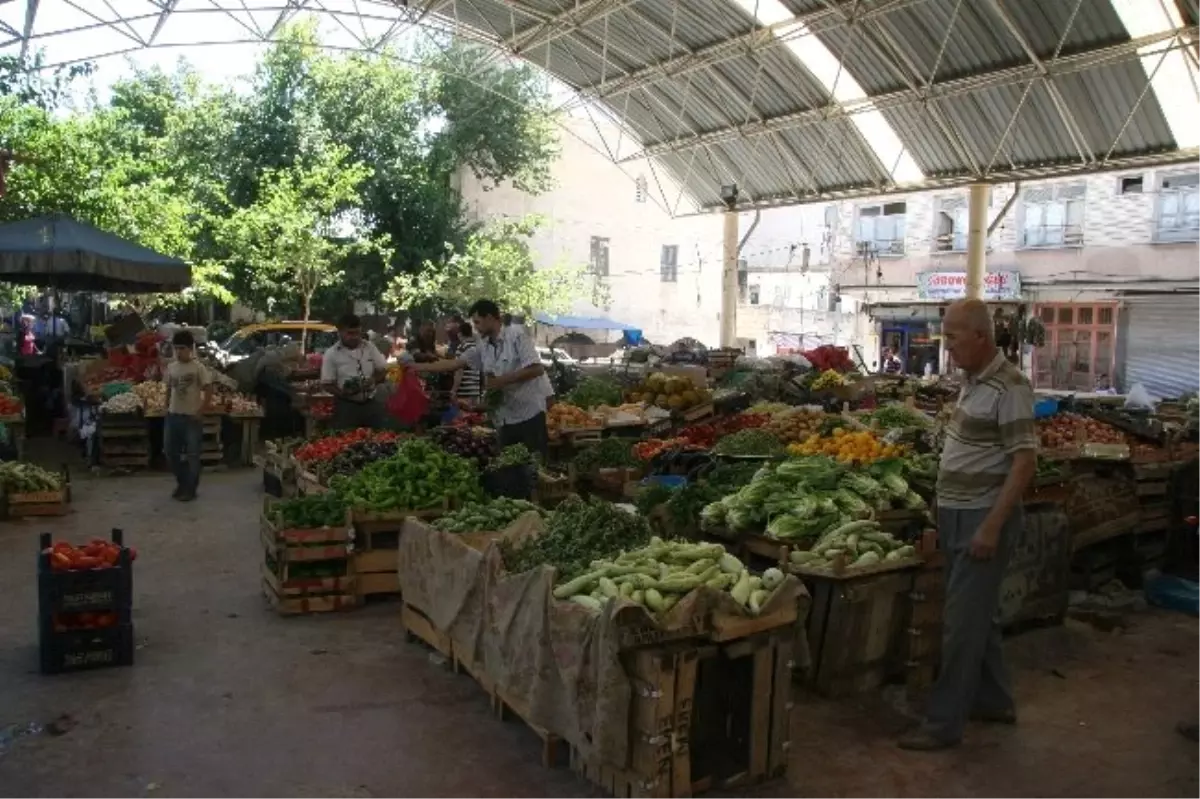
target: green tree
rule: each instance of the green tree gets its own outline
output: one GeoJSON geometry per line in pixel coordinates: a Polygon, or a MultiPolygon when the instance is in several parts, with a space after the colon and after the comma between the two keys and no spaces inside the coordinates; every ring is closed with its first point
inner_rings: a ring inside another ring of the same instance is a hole
{"type": "Polygon", "coordinates": [[[448,248],[443,260],[415,273],[404,273],[393,278],[386,297],[398,306],[408,308],[436,302],[463,309],[479,298],[493,298],[506,312],[529,315],[536,311],[560,313],[569,309],[573,301],[587,294],[587,273],[582,266],[559,264],[537,269],[528,243],[542,220],[534,215],[523,219],[497,221],[470,235],[461,251],[448,248]]]}
{"type": "Polygon", "coordinates": [[[268,171],[262,178],[256,201],[246,208],[236,208],[220,226],[218,235],[229,251],[240,254],[229,266],[235,280],[248,292],[260,297],[268,310],[287,304],[293,298],[299,299],[303,322],[310,319],[313,298],[318,290],[342,278],[340,264],[353,255],[373,252],[387,258],[388,242],[355,224],[359,186],[369,175],[371,170],[360,162],[350,162],[346,148],[333,145],[313,148],[312,153],[291,166],[268,171]]]}

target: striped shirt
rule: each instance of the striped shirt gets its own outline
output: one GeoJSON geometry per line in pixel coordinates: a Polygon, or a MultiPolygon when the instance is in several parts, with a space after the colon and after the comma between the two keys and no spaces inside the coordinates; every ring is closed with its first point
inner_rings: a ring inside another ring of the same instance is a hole
{"type": "Polygon", "coordinates": [[[1029,380],[999,352],[989,365],[975,376],[968,376],[959,396],[957,407],[948,425],[940,461],[937,488],[937,500],[940,507],[974,509],[989,508],[993,505],[1011,468],[1013,452],[1036,448],[1037,440],[1033,412],[1033,393],[1029,380]]]}
{"type": "MultiPolygon", "coordinates": [[[[478,370],[469,366],[462,369],[456,398],[472,401],[478,400],[482,394],[481,376],[478,370]]],[[[459,360],[471,360],[472,356],[468,355],[476,346],[475,339],[464,341],[454,354],[459,360]]]]}

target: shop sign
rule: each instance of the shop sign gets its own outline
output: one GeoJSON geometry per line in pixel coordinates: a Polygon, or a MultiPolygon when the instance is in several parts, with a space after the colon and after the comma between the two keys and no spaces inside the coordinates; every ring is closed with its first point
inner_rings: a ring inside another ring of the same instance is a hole
{"type": "MultiPolygon", "coordinates": [[[[918,273],[917,278],[918,297],[922,300],[953,300],[966,298],[967,273],[960,271],[928,271],[918,273]]],[[[998,271],[985,273],[983,300],[993,301],[1010,300],[1019,300],[1021,293],[1020,273],[1016,271],[998,271]]]]}

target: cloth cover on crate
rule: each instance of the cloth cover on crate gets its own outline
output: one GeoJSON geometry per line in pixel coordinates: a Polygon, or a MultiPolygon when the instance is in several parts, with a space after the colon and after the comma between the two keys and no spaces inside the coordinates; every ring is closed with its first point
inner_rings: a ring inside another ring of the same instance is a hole
{"type": "MultiPolygon", "coordinates": [[[[503,538],[515,543],[541,532],[541,518],[530,512],[484,543],[476,533],[471,547],[471,537],[445,533],[412,518],[406,521],[399,540],[398,577],[404,601],[422,611],[438,629],[449,635],[457,658],[484,672],[529,721],[567,740],[586,758],[622,767],[629,761],[629,714],[634,689],[620,658],[621,648],[662,639],[703,637],[716,614],[744,618],[749,614],[725,592],[704,588],[690,592],[667,613],[654,617],[641,606],[619,599],[598,614],[574,603],[554,600],[555,569],[542,567],[518,574],[506,573],[497,541],[503,538]]],[[[806,616],[809,600],[801,582],[789,574],[760,611],[769,616],[789,603],[798,606],[801,620],[806,616]]]]}

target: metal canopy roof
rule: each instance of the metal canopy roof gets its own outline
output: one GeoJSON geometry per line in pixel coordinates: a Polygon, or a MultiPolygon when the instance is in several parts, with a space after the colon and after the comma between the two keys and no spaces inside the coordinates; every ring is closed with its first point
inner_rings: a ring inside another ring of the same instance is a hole
{"type": "Polygon", "coordinates": [[[105,52],[72,51],[71,61],[152,47],[218,43],[190,31],[189,21],[218,14],[235,21],[220,41],[267,42],[295,15],[309,12],[337,22],[365,50],[414,30],[451,30],[538,65],[576,92],[563,110],[602,110],[640,143],[640,149],[625,156],[609,147],[615,161],[656,158],[702,209],[721,207],[720,186],[737,183],[744,206],[783,204],[954,186],[976,181],[1033,178],[1196,160],[1197,148],[1172,134],[1172,109],[1152,79],[1169,58],[1185,63],[1186,103],[1196,126],[1197,0],[410,0],[0,0],[0,53],[42,47],[52,37],[107,31],[121,43],[105,52]],[[1167,22],[1131,36],[1128,15],[1150,11],[1167,22]],[[51,5],[75,10],[76,26],[40,24],[51,5]],[[814,49],[833,56],[831,73],[803,55],[814,49]],[[881,130],[897,145],[885,154],[871,134],[881,130]]]}

